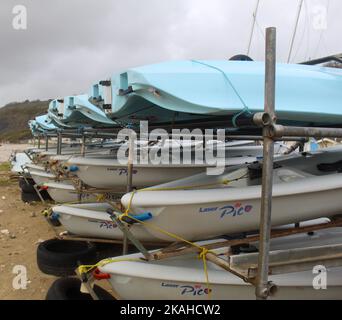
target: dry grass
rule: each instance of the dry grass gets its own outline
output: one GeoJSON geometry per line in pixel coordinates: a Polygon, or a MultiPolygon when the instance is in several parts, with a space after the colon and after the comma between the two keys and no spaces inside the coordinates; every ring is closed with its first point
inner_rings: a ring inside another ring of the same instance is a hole
{"type": "Polygon", "coordinates": [[[6,186],[12,183],[11,179],[10,178],[10,163],[8,162],[3,162],[5,163],[0,163],[0,186],[6,186]]]}

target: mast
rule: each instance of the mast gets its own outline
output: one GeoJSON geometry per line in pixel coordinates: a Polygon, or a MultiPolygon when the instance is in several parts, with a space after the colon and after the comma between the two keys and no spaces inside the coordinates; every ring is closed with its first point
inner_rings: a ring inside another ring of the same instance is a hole
{"type": "Polygon", "coordinates": [[[259,6],[260,0],[257,0],[256,6],[254,11],[253,14],[253,20],[251,32],[249,40],[248,48],[247,53],[247,55],[249,55],[252,41],[254,33],[255,25],[256,21],[257,13],[259,6]]]}
{"type": "Polygon", "coordinates": [[[301,0],[299,6],[297,14],[296,22],[293,35],[291,41],[291,43],[288,57],[287,62],[288,63],[289,63],[291,58],[294,42],[296,36],[299,20],[303,4],[304,0],[301,0]]]}

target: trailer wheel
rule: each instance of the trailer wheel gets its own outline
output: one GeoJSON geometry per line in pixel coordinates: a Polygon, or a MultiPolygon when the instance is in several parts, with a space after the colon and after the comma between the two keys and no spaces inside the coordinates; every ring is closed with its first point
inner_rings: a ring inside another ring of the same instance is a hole
{"type": "MultiPolygon", "coordinates": [[[[19,185],[22,191],[26,193],[36,193],[36,192],[33,186],[35,184],[33,183],[34,184],[28,183],[30,184],[26,183],[26,182],[24,178],[20,177],[19,180],[19,185]]],[[[27,181],[30,182],[30,180],[27,181]]]]}
{"type": "Polygon", "coordinates": [[[43,273],[60,277],[73,275],[75,274],[75,270],[79,264],[92,264],[97,262],[96,250],[95,246],[84,241],[78,241],[54,239],[50,239],[39,244],[37,251],[37,264],[39,268],[43,273]]]}
{"type": "MultiPolygon", "coordinates": [[[[93,300],[90,294],[80,292],[81,281],[76,278],[60,278],[55,281],[48,290],[45,300],[93,300]]],[[[102,288],[96,285],[95,284],[93,288],[100,300],[116,300],[112,295],[102,288]]]]}
{"type": "Polygon", "coordinates": [[[26,203],[36,202],[40,201],[40,200],[39,196],[35,193],[37,192],[32,193],[28,193],[23,191],[21,193],[21,200],[26,203]]]}

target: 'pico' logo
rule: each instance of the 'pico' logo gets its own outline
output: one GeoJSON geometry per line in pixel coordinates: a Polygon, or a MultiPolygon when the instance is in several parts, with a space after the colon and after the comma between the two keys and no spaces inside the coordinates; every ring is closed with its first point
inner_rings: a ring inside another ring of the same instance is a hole
{"type": "Polygon", "coordinates": [[[197,296],[208,295],[212,290],[201,285],[193,285],[195,286],[187,285],[180,286],[180,288],[181,290],[182,288],[181,295],[190,295],[197,296]]]}
{"type": "Polygon", "coordinates": [[[227,205],[220,208],[221,207],[214,207],[200,208],[199,212],[202,213],[207,213],[220,212],[220,217],[222,218],[227,215],[230,215],[234,217],[236,216],[240,216],[246,213],[250,213],[252,211],[253,207],[252,205],[244,205],[239,202],[235,203],[237,204],[231,205],[227,205]]]}
{"type": "Polygon", "coordinates": [[[249,213],[252,209],[253,207],[250,205],[246,205],[244,206],[240,203],[236,203],[234,206],[230,205],[225,206],[219,209],[221,212],[221,218],[222,218],[226,215],[239,216],[244,214],[245,213],[249,213]]]}
{"type": "Polygon", "coordinates": [[[161,286],[163,287],[172,288],[176,288],[181,290],[180,293],[181,295],[185,295],[200,296],[207,295],[212,292],[212,290],[200,284],[192,285],[183,285],[181,286],[177,284],[169,283],[162,283],[161,286]]]}
{"type": "Polygon", "coordinates": [[[106,221],[101,221],[99,227],[102,228],[109,229],[113,229],[117,227],[117,225],[115,223],[106,221]]]}

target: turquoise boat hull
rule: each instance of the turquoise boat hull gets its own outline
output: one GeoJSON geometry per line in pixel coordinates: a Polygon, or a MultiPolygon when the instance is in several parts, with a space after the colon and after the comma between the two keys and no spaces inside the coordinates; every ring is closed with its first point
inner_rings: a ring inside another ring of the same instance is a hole
{"type": "MultiPolygon", "coordinates": [[[[264,104],[264,84],[265,66],[264,62],[238,61],[200,61],[188,60],[186,61],[173,61],[133,68],[111,78],[112,92],[111,110],[108,116],[124,123],[134,123],[140,120],[148,120],[153,123],[208,121],[215,119],[230,119],[239,117],[244,114],[249,114],[262,111],[264,104]]],[[[288,124],[313,125],[337,125],[342,124],[342,70],[334,68],[293,64],[286,64],[278,63],[276,67],[276,109],[279,123],[288,124]]]]}

